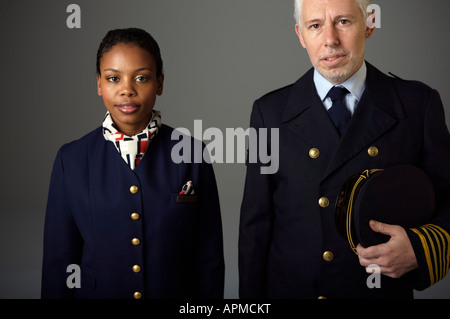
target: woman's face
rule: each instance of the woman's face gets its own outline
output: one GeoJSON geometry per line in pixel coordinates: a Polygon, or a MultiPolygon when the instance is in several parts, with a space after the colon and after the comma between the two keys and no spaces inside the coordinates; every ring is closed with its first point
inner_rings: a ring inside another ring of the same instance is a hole
{"type": "Polygon", "coordinates": [[[100,74],[97,74],[97,85],[98,95],[102,96],[104,103],[119,131],[129,136],[135,135],[144,129],[151,119],[153,108],[156,100],[156,96],[162,94],[164,75],[157,76],[157,67],[154,57],[146,50],[140,47],[134,45],[118,44],[105,53],[100,60],[100,74]]]}

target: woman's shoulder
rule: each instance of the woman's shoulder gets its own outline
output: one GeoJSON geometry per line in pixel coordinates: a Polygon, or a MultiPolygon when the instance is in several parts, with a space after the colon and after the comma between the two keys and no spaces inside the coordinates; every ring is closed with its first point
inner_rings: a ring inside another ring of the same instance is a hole
{"type": "Polygon", "coordinates": [[[103,140],[104,140],[102,132],[102,127],[100,126],[86,134],[80,138],[64,144],[60,148],[60,152],[65,154],[74,155],[79,155],[86,151],[88,147],[94,145],[92,144],[97,144],[103,140]]]}

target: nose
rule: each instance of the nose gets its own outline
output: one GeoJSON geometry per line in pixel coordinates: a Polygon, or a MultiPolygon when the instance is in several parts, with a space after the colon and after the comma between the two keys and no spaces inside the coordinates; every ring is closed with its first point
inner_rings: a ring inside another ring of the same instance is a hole
{"type": "Polygon", "coordinates": [[[338,32],[334,24],[330,24],[326,26],[324,32],[325,41],[325,45],[326,47],[330,47],[332,48],[337,46],[340,44],[338,32]]]}
{"type": "Polygon", "coordinates": [[[124,80],[123,79],[121,88],[120,93],[121,96],[132,96],[136,95],[136,91],[133,85],[133,82],[129,80],[124,80]]]}

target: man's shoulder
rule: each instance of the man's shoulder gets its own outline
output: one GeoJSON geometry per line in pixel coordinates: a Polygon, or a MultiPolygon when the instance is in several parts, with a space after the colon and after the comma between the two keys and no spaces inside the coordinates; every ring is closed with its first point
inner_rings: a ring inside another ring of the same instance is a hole
{"type": "Polygon", "coordinates": [[[418,80],[413,80],[402,78],[392,73],[390,73],[390,74],[394,81],[398,90],[402,91],[406,91],[414,95],[423,94],[428,94],[434,89],[425,83],[418,80]]]}
{"type": "Polygon", "coordinates": [[[257,99],[258,103],[265,103],[278,102],[281,100],[286,99],[290,92],[294,84],[292,83],[293,84],[286,85],[277,89],[275,89],[266,93],[257,99]]]}
{"type": "Polygon", "coordinates": [[[434,94],[435,90],[431,87],[425,83],[418,80],[414,80],[406,79],[395,74],[389,72],[390,78],[397,94],[405,108],[410,111],[415,109],[423,111],[423,107],[427,104],[431,96],[434,94]]]}
{"type": "Polygon", "coordinates": [[[428,95],[433,89],[428,85],[418,80],[407,79],[402,75],[398,75],[391,72],[385,73],[368,64],[368,68],[370,68],[372,73],[376,75],[380,79],[387,82],[388,86],[394,86],[398,93],[402,94],[403,93],[414,96],[423,95],[428,95]]]}
{"type": "Polygon", "coordinates": [[[392,114],[402,115],[403,116],[415,114],[419,116],[423,116],[425,108],[436,91],[426,84],[420,81],[414,80],[408,80],[401,76],[390,72],[384,73],[367,63],[367,71],[366,88],[369,92],[370,98],[374,100],[378,105],[388,113],[393,112],[392,114]]]}
{"type": "Polygon", "coordinates": [[[313,83],[312,80],[313,68],[310,68],[304,75],[294,82],[290,84],[281,87],[268,92],[257,99],[258,102],[269,103],[274,102],[278,104],[282,101],[287,99],[292,91],[294,89],[300,86],[306,85],[310,85],[313,83]]]}

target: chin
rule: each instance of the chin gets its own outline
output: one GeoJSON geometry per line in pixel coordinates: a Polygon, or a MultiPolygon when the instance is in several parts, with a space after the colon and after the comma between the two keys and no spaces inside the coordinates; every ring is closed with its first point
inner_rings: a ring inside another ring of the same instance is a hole
{"type": "Polygon", "coordinates": [[[337,72],[333,72],[317,69],[318,72],[327,80],[333,84],[339,84],[343,82],[348,78],[348,73],[350,73],[345,71],[337,72]]]}
{"type": "Polygon", "coordinates": [[[327,80],[334,84],[340,84],[344,82],[350,77],[350,73],[349,72],[344,72],[346,73],[333,74],[331,74],[327,77],[326,78],[327,80]]]}
{"type": "Polygon", "coordinates": [[[317,69],[320,74],[326,79],[330,82],[336,85],[339,84],[343,83],[345,81],[349,78],[355,73],[356,69],[351,66],[346,66],[328,70],[321,69],[317,69]]]}
{"type": "Polygon", "coordinates": [[[346,63],[341,66],[338,66],[334,68],[328,69],[323,67],[318,64],[315,67],[318,72],[327,80],[335,85],[341,84],[349,78],[359,69],[360,65],[360,58],[350,58],[346,63]]]}

